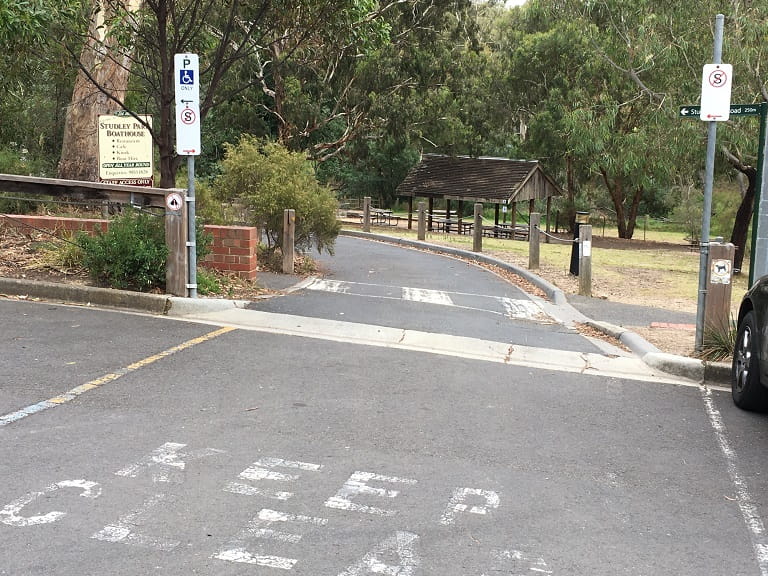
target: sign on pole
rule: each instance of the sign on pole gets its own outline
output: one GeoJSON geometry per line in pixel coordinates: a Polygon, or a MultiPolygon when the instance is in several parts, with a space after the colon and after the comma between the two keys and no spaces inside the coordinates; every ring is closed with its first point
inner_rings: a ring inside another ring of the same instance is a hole
{"type": "Polygon", "coordinates": [[[725,121],[729,120],[732,80],[732,64],[707,64],[703,66],[700,117],[701,121],[725,121]]]}
{"type": "Polygon", "coordinates": [[[201,151],[200,122],[199,71],[199,59],[197,54],[175,54],[174,61],[176,119],[176,148],[177,154],[190,156],[199,155],[201,151]]]}
{"type": "MultiPolygon", "coordinates": [[[[761,104],[731,104],[729,110],[729,116],[761,116],[761,104]]],[[[701,107],[697,105],[688,105],[679,107],[679,117],[684,118],[699,118],[701,113],[701,107]]]]}
{"type": "Polygon", "coordinates": [[[152,125],[152,116],[139,114],[138,119],[127,113],[110,115],[98,115],[99,181],[125,185],[146,186],[153,186],[153,142],[148,126],[152,125]]]}

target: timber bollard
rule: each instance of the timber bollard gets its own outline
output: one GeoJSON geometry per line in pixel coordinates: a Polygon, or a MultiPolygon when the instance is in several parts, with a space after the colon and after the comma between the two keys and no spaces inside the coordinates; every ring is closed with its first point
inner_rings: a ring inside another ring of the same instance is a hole
{"type": "Polygon", "coordinates": [[[418,202],[418,213],[417,236],[418,241],[424,241],[426,237],[426,223],[425,202],[418,202]]]}
{"type": "Polygon", "coordinates": [[[282,269],[284,274],[294,274],[295,240],[295,210],[291,209],[284,210],[283,233],[283,243],[282,247],[283,257],[283,264],[282,269]]]}
{"type": "Polygon", "coordinates": [[[371,232],[371,197],[364,197],[363,202],[363,217],[362,232],[371,232]]]}
{"type": "Polygon", "coordinates": [[[473,252],[482,252],[482,242],[483,228],[482,223],[483,207],[483,203],[474,203],[474,216],[473,239],[473,252]]]}
{"type": "Polygon", "coordinates": [[[732,275],[735,246],[731,243],[723,243],[722,238],[718,238],[709,244],[707,279],[707,293],[705,302],[704,321],[704,338],[709,334],[727,334],[731,326],[731,309],[732,275]]]}
{"type": "Polygon", "coordinates": [[[165,235],[168,252],[166,267],[166,292],[175,296],[187,297],[188,264],[188,254],[185,248],[188,240],[187,211],[187,204],[178,192],[169,192],[166,197],[165,228],[165,235]]]}
{"type": "Polygon", "coordinates": [[[592,297],[591,289],[592,285],[591,278],[591,264],[592,242],[592,227],[588,224],[583,224],[579,226],[579,236],[578,240],[579,248],[579,294],[583,296],[592,297]]]}
{"type": "Polygon", "coordinates": [[[540,225],[541,213],[531,213],[529,219],[529,270],[539,269],[540,265],[540,225]]]}

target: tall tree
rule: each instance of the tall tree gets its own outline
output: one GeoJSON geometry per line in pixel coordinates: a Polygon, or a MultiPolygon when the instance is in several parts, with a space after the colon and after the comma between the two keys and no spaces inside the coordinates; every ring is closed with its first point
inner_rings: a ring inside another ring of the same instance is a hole
{"type": "Polygon", "coordinates": [[[121,20],[125,18],[132,20],[141,7],[142,0],[122,0],[116,4],[101,0],[94,0],[91,12],[88,32],[79,59],[79,68],[73,91],[71,103],[68,108],[58,171],[59,178],[89,181],[96,181],[99,177],[97,128],[98,116],[114,111],[117,102],[123,102],[127,91],[131,64],[130,46],[124,46],[131,37],[125,38],[118,32],[126,25],[121,20]]]}

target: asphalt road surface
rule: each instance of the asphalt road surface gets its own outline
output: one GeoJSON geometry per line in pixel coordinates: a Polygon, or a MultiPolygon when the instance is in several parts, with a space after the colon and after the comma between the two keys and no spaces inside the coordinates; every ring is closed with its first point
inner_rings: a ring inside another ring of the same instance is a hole
{"type": "Polygon", "coordinates": [[[374,574],[407,576],[674,575],[768,575],[768,550],[762,521],[768,511],[768,418],[735,410],[727,392],[659,376],[605,354],[599,345],[558,324],[555,312],[486,272],[442,257],[372,245],[370,258],[360,261],[367,244],[341,243],[323,283],[230,315],[212,314],[181,320],[32,302],[0,300],[0,575],[276,575],[351,576],[374,574]],[[607,364],[601,369],[577,369],[564,359],[604,356],[607,364]],[[504,298],[539,305],[537,315],[521,316],[532,305],[505,306],[504,298]],[[494,342],[511,350],[501,360],[493,355],[494,342]]]}

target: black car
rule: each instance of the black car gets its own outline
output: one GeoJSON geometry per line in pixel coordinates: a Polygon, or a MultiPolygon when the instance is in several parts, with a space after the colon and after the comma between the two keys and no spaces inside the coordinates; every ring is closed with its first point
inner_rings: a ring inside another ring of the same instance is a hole
{"type": "Polygon", "coordinates": [[[762,276],[745,294],[739,309],[737,335],[734,348],[732,367],[732,397],[735,404],[744,410],[762,411],[768,409],[768,276],[762,276]]]}

